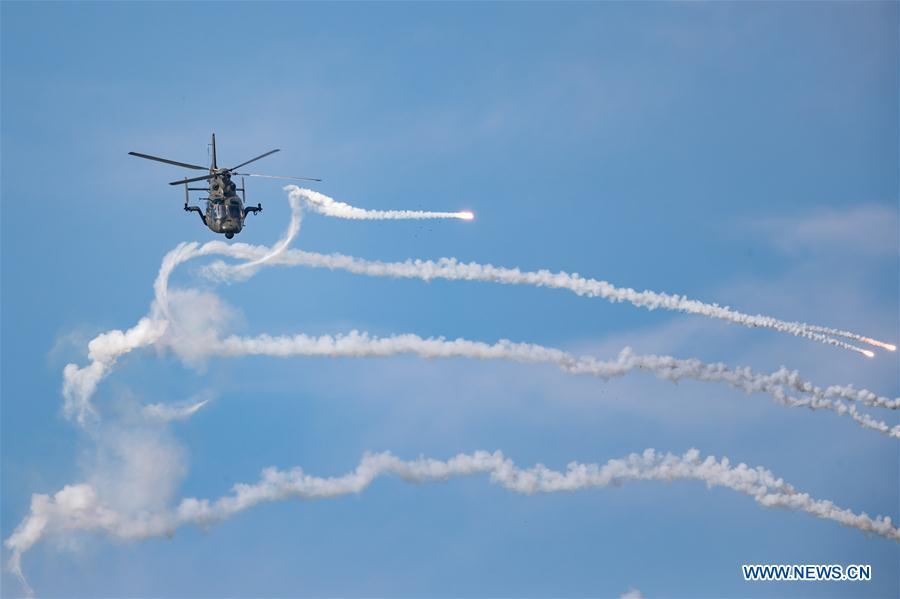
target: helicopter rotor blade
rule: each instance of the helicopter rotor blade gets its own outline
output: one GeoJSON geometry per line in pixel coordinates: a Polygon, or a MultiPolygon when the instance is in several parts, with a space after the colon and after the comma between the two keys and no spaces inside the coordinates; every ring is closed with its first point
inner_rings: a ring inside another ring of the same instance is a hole
{"type": "Polygon", "coordinates": [[[196,170],[208,170],[208,167],[200,166],[176,161],[145,154],[134,152],[127,153],[134,156],[179,166],[196,170]]]}
{"type": "Polygon", "coordinates": [[[175,181],[168,183],[171,185],[178,185],[193,182],[204,180],[208,180],[216,176],[216,174],[212,174],[204,176],[183,179],[175,181]]]}
{"type": "Polygon", "coordinates": [[[260,155],[247,161],[227,170],[234,171],[239,168],[253,162],[270,155],[280,151],[280,149],[275,149],[260,155]]]}
{"type": "Polygon", "coordinates": [[[257,177],[274,179],[295,180],[300,180],[321,182],[323,179],[315,178],[304,177],[282,176],[276,176],[259,174],[239,173],[231,173],[234,175],[250,177],[257,177]]]}

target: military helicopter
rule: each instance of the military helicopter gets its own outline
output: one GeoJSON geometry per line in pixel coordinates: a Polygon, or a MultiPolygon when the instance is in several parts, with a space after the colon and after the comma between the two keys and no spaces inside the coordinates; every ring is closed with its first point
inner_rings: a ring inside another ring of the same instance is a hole
{"type": "Polygon", "coordinates": [[[262,177],[266,178],[317,181],[322,181],[316,178],[276,176],[235,172],[240,168],[281,150],[275,149],[260,155],[231,168],[219,168],[217,164],[215,135],[213,132],[211,144],[211,166],[207,167],[176,161],[136,152],[129,152],[129,155],[192,169],[210,171],[207,175],[170,182],[170,185],[184,185],[185,195],[184,211],[197,212],[205,226],[214,232],[224,234],[227,239],[231,239],[243,229],[247,215],[263,211],[260,203],[255,207],[246,207],[244,177],[262,177]],[[204,213],[199,206],[189,205],[189,191],[200,191],[207,192],[207,197],[199,200],[208,202],[204,213]],[[193,188],[187,184],[198,181],[208,181],[208,188],[197,187],[193,188]],[[233,176],[241,176],[241,188],[237,188],[232,180],[233,176]],[[239,190],[242,196],[236,195],[239,190]]]}

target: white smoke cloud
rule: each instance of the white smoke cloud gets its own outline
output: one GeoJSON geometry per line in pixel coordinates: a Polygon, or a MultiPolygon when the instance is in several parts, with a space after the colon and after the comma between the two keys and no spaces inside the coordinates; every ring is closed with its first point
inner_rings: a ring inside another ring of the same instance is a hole
{"type": "Polygon", "coordinates": [[[620,599],[644,599],[643,594],[638,589],[634,588],[629,588],[626,592],[620,595],[620,599]]]}
{"type": "Polygon", "coordinates": [[[118,422],[111,425],[107,424],[95,438],[96,446],[85,458],[88,484],[110,509],[128,515],[163,510],[172,499],[179,485],[187,473],[187,454],[176,441],[168,429],[158,426],[143,426],[118,422]]]}
{"type": "MultiPolygon", "coordinates": [[[[21,554],[42,538],[51,537],[60,541],[73,541],[72,533],[95,530],[113,521],[136,522],[165,512],[171,504],[178,488],[187,473],[187,456],[184,449],[161,423],[150,418],[146,424],[127,417],[112,423],[106,422],[92,430],[93,447],[84,453],[80,460],[86,482],[66,486],[52,496],[41,494],[32,494],[30,514],[4,543],[13,552],[7,565],[20,581],[26,594],[33,595],[21,567],[21,554]]],[[[165,406],[158,406],[152,412],[172,416],[165,406]]],[[[203,401],[193,405],[194,412],[207,402],[203,401]]]]}
{"type": "Polygon", "coordinates": [[[165,334],[156,339],[155,346],[160,349],[171,349],[185,364],[200,370],[204,370],[207,359],[212,355],[208,348],[217,344],[220,334],[229,331],[239,318],[237,312],[217,295],[210,292],[191,289],[176,289],[169,292],[167,307],[171,318],[165,334]]]}

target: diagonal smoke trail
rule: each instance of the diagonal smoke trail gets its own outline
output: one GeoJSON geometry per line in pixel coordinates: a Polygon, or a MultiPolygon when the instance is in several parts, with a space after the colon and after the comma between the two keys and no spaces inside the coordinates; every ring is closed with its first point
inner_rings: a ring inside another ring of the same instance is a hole
{"type": "MultiPolygon", "coordinates": [[[[288,336],[261,335],[254,337],[231,336],[205,347],[211,354],[232,357],[259,355],[275,357],[383,357],[404,354],[413,354],[427,359],[460,357],[488,360],[496,359],[527,363],[552,363],[569,374],[587,374],[606,380],[624,375],[636,369],[648,371],[661,378],[675,382],[686,378],[701,381],[723,383],[748,393],[763,392],[772,396],[777,402],[787,406],[830,410],[840,415],[850,417],[862,426],[895,438],[900,438],[900,425],[891,426],[868,415],[859,413],[856,406],[836,399],[839,387],[833,387],[831,392],[814,386],[799,378],[799,373],[782,368],[770,375],[755,373],[749,368],[732,369],[722,363],[708,364],[695,359],[682,360],[668,356],[636,355],[627,347],[614,361],[601,361],[589,356],[576,356],[558,349],[531,344],[502,340],[495,344],[463,339],[424,338],[411,334],[395,335],[388,337],[373,337],[363,332],[354,331],[345,335],[315,337],[303,334],[288,336]],[[801,392],[808,397],[799,398],[789,395],[790,390],[801,392]]],[[[899,401],[879,397],[893,406],[899,401]]]]}
{"type": "MultiPolygon", "coordinates": [[[[841,337],[895,352],[897,346],[849,331],[797,322],[785,321],[762,315],[748,315],[714,304],[707,304],[681,296],[648,291],[638,292],[629,288],[618,288],[607,282],[581,278],[577,274],[555,273],[544,270],[533,273],[523,273],[517,269],[498,268],[491,265],[459,264],[453,258],[437,261],[444,266],[455,266],[467,272],[461,276],[448,276],[447,272],[425,276],[432,278],[486,280],[510,284],[526,284],[567,288],[579,294],[602,298],[617,302],[627,301],[637,306],[652,309],[660,308],[704,315],[747,326],[769,328],[844,348],[872,357],[870,351],[828,337],[841,337]],[[486,278],[477,277],[477,270],[482,270],[486,278]]],[[[471,212],[428,212],[404,210],[364,210],[336,200],[322,193],[292,185],[284,187],[292,200],[302,201],[312,210],[327,216],[350,219],[425,219],[454,218],[469,220],[475,218],[471,212]]],[[[391,274],[386,276],[411,277],[408,267],[410,263],[427,267],[435,263],[417,260],[391,264],[371,263],[382,267],[400,265],[406,266],[406,274],[391,274]]],[[[372,270],[362,274],[375,274],[372,270]]]]}
{"type": "MultiPolygon", "coordinates": [[[[275,259],[272,263],[291,266],[298,265],[344,271],[371,276],[416,279],[427,281],[438,279],[475,281],[565,289],[581,296],[605,299],[614,303],[625,302],[648,310],[663,309],[701,315],[753,328],[767,328],[856,352],[870,357],[874,355],[871,351],[834,338],[848,332],[798,322],[786,321],[763,315],[751,315],[714,304],[709,304],[677,295],[617,287],[606,281],[584,278],[577,274],[544,270],[528,271],[476,263],[462,263],[453,258],[442,258],[438,260],[407,260],[403,262],[382,262],[338,254],[324,254],[299,250],[289,250],[275,259]]],[[[221,261],[208,266],[205,271],[208,276],[224,280],[237,277],[221,261]]],[[[252,259],[262,250],[249,246],[236,249],[234,256],[243,259],[252,259]]],[[[857,334],[857,339],[868,343],[875,341],[857,334]]]]}
{"type": "MultiPolygon", "coordinates": [[[[523,273],[517,269],[508,269],[473,263],[460,265],[453,258],[440,260],[437,264],[452,265],[471,271],[463,276],[445,276],[449,273],[433,274],[430,278],[485,280],[510,284],[529,284],[544,286],[568,288],[578,294],[593,297],[602,297],[611,301],[627,301],[637,306],[652,309],[661,308],[705,315],[752,327],[761,327],[773,329],[859,352],[869,357],[873,357],[870,351],[827,337],[842,337],[891,351],[896,351],[895,345],[867,337],[850,331],[798,322],[786,321],[762,315],[750,315],[735,311],[727,307],[690,300],[684,296],[645,291],[639,292],[629,288],[618,288],[607,282],[581,278],[578,274],[558,273],[542,270],[535,273],[523,273]],[[483,269],[488,278],[472,277],[472,270],[483,269]]],[[[313,210],[329,216],[358,219],[407,218],[459,218],[469,220],[475,217],[471,212],[368,211],[345,204],[318,192],[293,185],[285,186],[290,198],[301,199],[313,210]]],[[[369,263],[384,266],[419,264],[428,266],[431,262],[415,260],[402,263],[369,263]]],[[[409,274],[391,274],[386,276],[417,277],[409,274]]],[[[363,274],[376,274],[371,271],[363,274]]]]}
{"type": "Polygon", "coordinates": [[[833,336],[842,337],[884,349],[894,353],[897,349],[896,345],[868,337],[849,331],[815,325],[807,325],[808,330],[814,332],[833,336]]]}
{"type": "Polygon", "coordinates": [[[31,512],[4,543],[11,552],[9,567],[26,585],[21,566],[22,556],[43,538],[76,531],[100,532],[117,539],[134,540],[173,534],[181,526],[192,524],[203,527],[225,520],[260,503],[293,499],[308,500],[325,499],[361,492],[381,476],[395,476],[411,483],[422,483],[481,474],[512,492],[524,494],[567,492],[621,485],[627,482],[653,480],[692,480],[706,482],[708,486],[721,486],[752,497],[760,506],[788,508],[900,542],[900,531],[888,516],[873,517],[836,506],[832,501],[815,499],[799,491],[762,467],[752,468],[742,463],[733,466],[727,458],[703,457],[694,448],[680,456],[648,449],[643,452],[600,464],[570,463],[564,472],[552,470],[541,464],[525,469],[518,467],[500,452],[477,451],[471,454],[460,454],[446,461],[424,458],[404,462],[388,452],[365,455],[354,470],[342,476],[323,478],[309,475],[298,468],[287,471],[267,467],[256,484],[235,484],[232,493],[213,501],[185,498],[172,510],[125,514],[105,504],[90,484],[68,485],[54,495],[34,494],[31,501],[31,512]]]}

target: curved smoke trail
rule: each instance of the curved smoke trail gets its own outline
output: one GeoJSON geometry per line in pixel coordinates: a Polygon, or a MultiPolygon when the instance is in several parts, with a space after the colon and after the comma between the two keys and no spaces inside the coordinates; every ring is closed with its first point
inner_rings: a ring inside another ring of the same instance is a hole
{"type": "Polygon", "coordinates": [[[253,249],[254,257],[244,263],[231,267],[237,276],[250,277],[261,267],[278,258],[289,246],[299,232],[302,215],[301,202],[296,198],[290,197],[291,216],[288,227],[283,237],[270,247],[241,244],[228,244],[221,241],[212,241],[201,245],[196,242],[182,242],[165,255],[154,283],[154,296],[149,315],[140,319],[137,325],[126,331],[115,330],[104,333],[93,339],[88,346],[89,366],[81,368],[71,363],[65,366],[63,374],[64,412],[68,418],[74,417],[82,426],[95,411],[90,401],[100,381],[111,371],[119,357],[137,349],[154,345],[163,338],[173,320],[169,304],[169,280],[172,273],[179,265],[198,257],[210,255],[234,256],[234,246],[242,246],[253,249]]]}
{"type": "Polygon", "coordinates": [[[170,310],[168,282],[173,271],[181,264],[201,256],[218,255],[241,259],[246,257],[246,262],[226,267],[231,279],[247,279],[264,266],[277,263],[299,232],[304,204],[324,214],[346,218],[402,219],[471,218],[471,213],[428,212],[418,211],[365,211],[334,200],[311,190],[300,190],[295,186],[287,186],[291,215],[288,227],[283,237],[270,247],[237,243],[230,244],[218,240],[205,243],[185,242],[179,244],[164,256],[154,284],[154,298],[149,315],[143,318],[133,327],[125,331],[115,330],[99,335],[89,343],[90,366],[82,368],[70,363],[64,369],[63,395],[65,416],[75,418],[82,426],[96,413],[90,401],[100,381],[108,375],[119,357],[137,349],[154,345],[162,339],[174,321],[170,310]]]}
{"type": "Polygon", "coordinates": [[[752,468],[742,463],[732,466],[728,458],[701,457],[699,450],[692,449],[680,456],[648,449],[641,453],[599,464],[570,463],[565,472],[552,470],[540,464],[527,469],[520,468],[500,452],[477,451],[471,454],[460,454],[446,461],[423,458],[404,462],[388,452],[365,455],[354,470],[342,476],[324,478],[308,475],[298,467],[288,471],[266,468],[257,484],[236,484],[231,494],[212,501],[185,497],[174,509],[156,512],[122,513],[103,503],[90,484],[68,485],[54,495],[36,494],[32,496],[30,513],[4,543],[11,552],[9,566],[26,585],[20,564],[23,554],[45,537],[76,531],[101,532],[115,539],[134,540],[173,534],[180,527],[191,524],[203,527],[225,520],[260,503],[291,499],[308,500],[325,499],[362,492],[376,479],[383,476],[395,476],[413,484],[487,473],[492,481],[512,492],[524,494],[567,492],[621,485],[627,482],[650,480],[692,480],[705,482],[710,486],[721,486],[749,496],[763,507],[782,507],[798,511],[900,542],[900,531],[888,516],[873,517],[836,506],[832,501],[815,499],[799,491],[763,467],[752,468]]]}
{"type": "MultiPolygon", "coordinates": [[[[576,273],[554,272],[548,270],[522,271],[517,268],[498,267],[490,264],[462,263],[453,258],[442,258],[436,261],[412,259],[401,262],[381,262],[337,254],[328,255],[291,249],[279,256],[274,262],[286,265],[298,265],[343,270],[357,274],[399,278],[414,278],[428,281],[436,279],[477,281],[565,289],[582,296],[601,298],[613,302],[625,302],[649,310],[662,309],[701,315],[753,328],[767,328],[863,354],[869,358],[874,355],[871,351],[835,338],[842,337],[890,350],[896,349],[893,345],[848,331],[793,321],[787,321],[760,314],[754,315],[744,313],[713,303],[702,302],[679,295],[617,287],[607,281],[585,278],[576,273]]],[[[301,200],[323,214],[348,218],[410,218],[406,216],[376,216],[380,214],[406,214],[408,211],[364,211],[336,201],[318,192],[288,185],[289,196],[293,199],[301,200]],[[348,210],[323,210],[321,206],[346,206],[348,210]]],[[[218,262],[206,270],[208,274],[224,279],[241,277],[218,262]]],[[[235,251],[242,259],[252,259],[267,248],[242,245],[235,251]]],[[[438,218],[467,218],[472,213],[426,213],[438,218]]]]}

